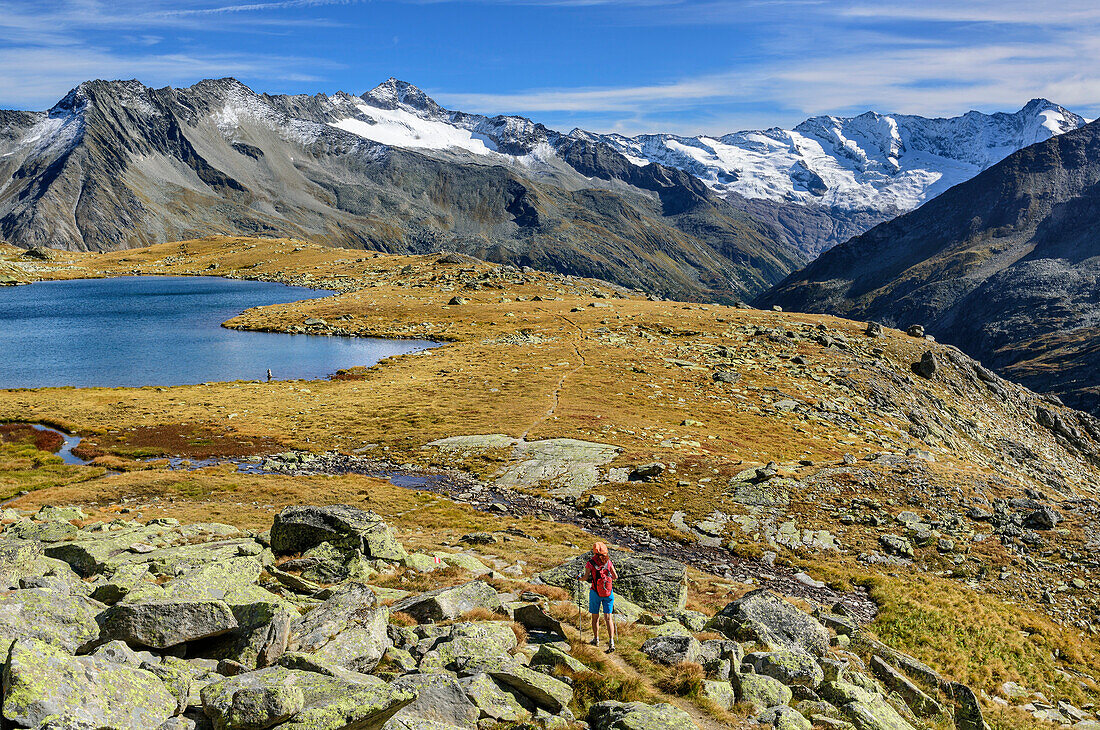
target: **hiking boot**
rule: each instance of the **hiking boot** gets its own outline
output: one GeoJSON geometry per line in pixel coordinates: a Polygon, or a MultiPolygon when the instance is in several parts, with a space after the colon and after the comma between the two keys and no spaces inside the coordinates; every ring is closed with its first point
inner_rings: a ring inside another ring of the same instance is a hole
{"type": "Polygon", "coordinates": [[[607,652],[614,652],[615,650],[615,645],[614,640],[610,641],[607,648],[607,652]]]}

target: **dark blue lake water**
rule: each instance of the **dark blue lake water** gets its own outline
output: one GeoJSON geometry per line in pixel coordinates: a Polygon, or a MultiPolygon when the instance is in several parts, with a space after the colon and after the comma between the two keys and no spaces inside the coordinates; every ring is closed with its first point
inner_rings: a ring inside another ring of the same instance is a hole
{"type": "Polygon", "coordinates": [[[190,384],[213,381],[264,380],[269,367],[276,379],[317,379],[351,366],[369,366],[384,358],[434,346],[432,342],[246,332],[224,329],[219,324],[250,307],[325,297],[333,293],[272,283],[205,277],[127,277],[121,278],[44,282],[18,287],[0,287],[0,388],[63,386],[126,386],[190,384]]]}

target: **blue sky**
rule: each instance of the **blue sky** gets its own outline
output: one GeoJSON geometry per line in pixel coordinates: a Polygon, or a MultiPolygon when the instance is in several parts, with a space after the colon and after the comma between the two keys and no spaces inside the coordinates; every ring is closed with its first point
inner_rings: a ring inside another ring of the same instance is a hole
{"type": "Polygon", "coordinates": [[[136,78],[152,86],[185,86],[207,77],[234,76],[258,91],[273,93],[362,92],[392,75],[419,85],[447,107],[479,112],[524,114],[560,130],[578,126],[596,131],[714,133],[769,126],[789,126],[814,114],[849,114],[869,110],[949,116],[971,110],[1012,112],[1032,97],[1046,97],[1092,119],[1100,108],[1100,4],[1094,0],[966,2],[962,0],[734,0],[0,0],[0,108],[47,109],[69,89],[87,78],[136,78]]]}

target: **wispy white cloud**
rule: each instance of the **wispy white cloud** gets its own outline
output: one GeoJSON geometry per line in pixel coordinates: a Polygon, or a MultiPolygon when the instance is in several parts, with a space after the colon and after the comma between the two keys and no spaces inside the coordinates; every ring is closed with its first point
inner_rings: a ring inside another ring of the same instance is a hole
{"type": "Polygon", "coordinates": [[[177,17],[215,15],[238,13],[254,13],[275,10],[282,10],[308,8],[316,8],[326,6],[356,4],[360,0],[278,0],[271,2],[266,2],[235,4],[207,7],[186,8],[174,10],[163,11],[158,17],[166,19],[177,17]]]}
{"type": "Polygon", "coordinates": [[[888,0],[871,5],[797,0],[765,0],[746,4],[707,2],[693,6],[692,21],[769,23],[776,11],[789,21],[791,3],[799,3],[802,23],[782,27],[787,36],[770,47],[771,53],[743,63],[728,71],[672,80],[667,83],[608,87],[548,88],[501,94],[438,93],[443,103],[472,110],[520,113],[536,112],[581,120],[596,129],[716,134],[733,131],[761,118],[745,105],[783,110],[771,118],[771,124],[792,124],[810,115],[855,113],[868,110],[948,116],[974,109],[987,111],[1016,109],[1031,98],[1044,97],[1092,117],[1100,107],[1100,67],[1083,61],[1100,55],[1100,8],[1094,1],[1068,0],[1037,12],[1034,3],[1011,0],[959,3],[952,0],[926,0],[922,3],[888,0]]]}
{"type": "MultiPolygon", "coordinates": [[[[422,5],[416,12],[432,12],[430,5],[507,6],[548,6],[548,13],[593,9],[591,15],[611,30],[616,26],[724,28],[737,42],[715,51],[714,58],[728,58],[726,68],[713,60],[698,72],[614,85],[600,84],[598,70],[580,84],[497,92],[495,76],[486,73],[468,93],[454,87],[431,89],[446,106],[485,113],[522,113],[559,127],[576,124],[603,131],[662,131],[722,133],[750,126],[789,125],[816,113],[848,114],[868,109],[948,116],[976,108],[986,111],[1014,109],[1033,97],[1046,97],[1091,117],[1100,114],[1100,69],[1087,61],[1100,56],[1100,6],[1093,0],[1067,0],[1041,6],[1029,0],[664,0],[0,0],[0,98],[30,107],[48,106],[69,88],[87,77],[138,77],[149,84],[190,83],[206,76],[237,75],[265,81],[323,82],[341,65],[335,52],[321,59],[304,54],[238,51],[234,44],[208,40],[212,33],[298,33],[304,26],[331,24],[343,5],[360,5],[365,19],[383,5],[422,5]]],[[[433,80],[409,78],[430,87],[433,80]]],[[[676,45],[662,52],[677,54],[676,45]]]]}
{"type": "Polygon", "coordinates": [[[187,83],[207,77],[246,76],[273,81],[322,82],[324,73],[343,66],[329,59],[281,53],[254,53],[215,49],[188,42],[186,50],[163,44],[165,33],[209,32],[212,15],[218,15],[219,29],[258,34],[327,22],[291,17],[258,17],[273,10],[351,3],[356,0],[301,0],[231,5],[204,0],[10,0],[0,4],[0,98],[14,101],[22,108],[47,108],[69,89],[88,78],[137,78],[152,86],[187,83]]]}

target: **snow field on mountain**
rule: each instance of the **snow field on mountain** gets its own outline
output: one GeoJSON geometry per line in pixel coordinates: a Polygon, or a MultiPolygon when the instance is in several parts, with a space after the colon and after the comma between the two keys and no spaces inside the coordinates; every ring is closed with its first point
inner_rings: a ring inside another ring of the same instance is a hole
{"type": "Polygon", "coordinates": [[[468,130],[446,122],[423,118],[403,109],[387,110],[361,104],[357,108],[362,114],[374,120],[373,124],[358,118],[349,118],[329,123],[335,127],[386,145],[417,149],[444,150],[457,148],[480,155],[487,155],[495,151],[495,144],[489,139],[476,135],[468,130]]]}

